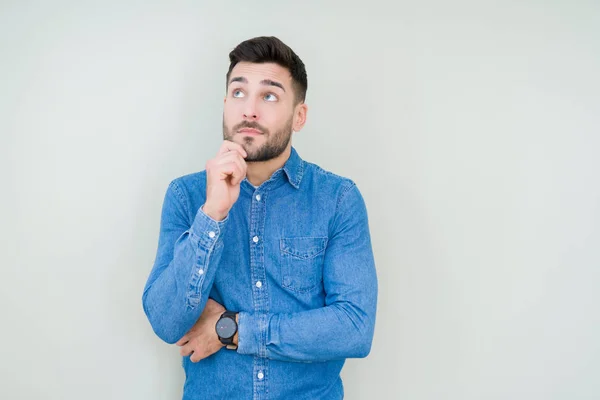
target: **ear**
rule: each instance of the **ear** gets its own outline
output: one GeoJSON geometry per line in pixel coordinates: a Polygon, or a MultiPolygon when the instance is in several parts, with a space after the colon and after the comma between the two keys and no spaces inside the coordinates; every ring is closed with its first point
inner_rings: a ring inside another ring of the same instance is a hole
{"type": "Polygon", "coordinates": [[[306,104],[303,102],[299,104],[295,107],[295,109],[293,123],[293,131],[298,132],[302,129],[306,122],[308,108],[306,104]]]}

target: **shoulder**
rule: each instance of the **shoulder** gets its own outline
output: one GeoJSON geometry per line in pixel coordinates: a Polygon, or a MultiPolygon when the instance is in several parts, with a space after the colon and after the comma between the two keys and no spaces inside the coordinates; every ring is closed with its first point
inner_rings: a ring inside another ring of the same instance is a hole
{"type": "Polygon", "coordinates": [[[304,161],[305,165],[305,175],[303,179],[307,179],[308,183],[307,185],[316,189],[321,193],[337,198],[337,204],[344,198],[347,193],[357,189],[354,181],[348,177],[343,176],[323,168],[316,164],[310,162],[304,161]]]}
{"type": "Polygon", "coordinates": [[[189,213],[194,214],[200,205],[204,203],[206,192],[206,171],[202,171],[188,174],[177,177],[171,180],[168,186],[166,196],[180,203],[189,213]]]}
{"type": "Polygon", "coordinates": [[[181,191],[183,193],[195,192],[199,189],[205,189],[206,183],[206,171],[202,170],[204,171],[196,172],[180,176],[175,178],[170,182],[169,187],[177,191],[181,191]]]}

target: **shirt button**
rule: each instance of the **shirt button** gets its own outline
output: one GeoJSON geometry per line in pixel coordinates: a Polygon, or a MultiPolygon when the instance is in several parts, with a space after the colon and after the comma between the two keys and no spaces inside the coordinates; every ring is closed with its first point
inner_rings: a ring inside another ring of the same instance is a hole
{"type": "Polygon", "coordinates": [[[203,275],[204,272],[203,269],[199,269],[198,273],[200,274],[198,275],[203,275]]]}
{"type": "Polygon", "coordinates": [[[253,238],[253,242],[256,243],[260,240],[259,239],[258,236],[254,236],[253,238]]]}
{"type": "Polygon", "coordinates": [[[258,193],[255,197],[256,200],[259,201],[261,200],[261,195],[259,194],[258,193]]]}
{"type": "Polygon", "coordinates": [[[210,238],[214,238],[215,236],[216,235],[214,231],[210,231],[208,234],[210,238]]]}
{"type": "Polygon", "coordinates": [[[260,381],[261,380],[264,378],[264,375],[262,371],[259,371],[257,375],[257,377],[260,381]]]}
{"type": "Polygon", "coordinates": [[[256,283],[256,287],[259,288],[263,287],[262,286],[262,282],[261,281],[257,281],[256,283]]]}

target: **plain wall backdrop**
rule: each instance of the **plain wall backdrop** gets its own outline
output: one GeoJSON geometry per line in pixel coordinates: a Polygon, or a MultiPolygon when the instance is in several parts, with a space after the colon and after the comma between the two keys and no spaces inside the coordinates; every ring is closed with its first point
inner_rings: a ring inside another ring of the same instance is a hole
{"type": "Polygon", "coordinates": [[[1,262],[0,267],[0,399],[109,399],[152,400],[181,398],[183,376],[178,349],[160,341],[152,332],[141,307],[142,289],[155,258],[162,198],[171,179],[203,168],[219,147],[228,52],[242,40],[261,35],[277,35],[300,55],[308,68],[308,125],[293,138],[301,157],[356,181],[367,203],[380,285],[378,316],[373,350],[367,359],[349,360],[343,372],[347,399],[473,400],[484,399],[600,399],[600,5],[597,1],[442,1],[280,2],[122,1],[0,1],[1,262]]]}

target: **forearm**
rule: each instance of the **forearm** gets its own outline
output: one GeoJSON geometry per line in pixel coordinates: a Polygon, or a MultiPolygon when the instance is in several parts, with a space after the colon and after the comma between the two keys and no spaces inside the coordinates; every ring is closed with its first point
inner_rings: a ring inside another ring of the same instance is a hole
{"type": "Polygon", "coordinates": [[[281,361],[314,362],[348,358],[357,358],[366,357],[370,351],[374,331],[376,299],[374,297],[364,308],[345,302],[336,303],[322,308],[290,314],[254,314],[242,312],[239,315],[239,325],[238,352],[281,361]]]}
{"type": "MultiPolygon", "coordinates": [[[[193,325],[202,313],[212,287],[222,251],[222,231],[224,227],[224,222],[218,223],[199,210],[191,227],[180,235],[171,249],[159,249],[157,260],[146,286],[143,296],[143,304],[145,312],[156,334],[163,340],[169,343],[174,343],[182,337],[193,325]],[[162,252],[172,254],[171,258],[163,256],[162,252]]],[[[167,241],[164,246],[169,246],[167,241]]]]}

